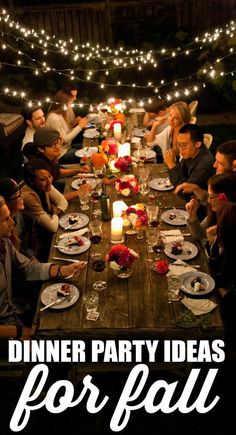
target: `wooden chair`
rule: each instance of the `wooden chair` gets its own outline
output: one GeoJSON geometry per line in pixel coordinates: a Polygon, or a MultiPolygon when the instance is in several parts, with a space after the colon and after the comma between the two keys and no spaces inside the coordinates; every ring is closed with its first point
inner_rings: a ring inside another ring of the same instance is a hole
{"type": "Polygon", "coordinates": [[[196,124],[197,120],[197,117],[193,116],[192,115],[190,122],[192,124],[196,124]]]}
{"type": "Polygon", "coordinates": [[[213,136],[211,134],[205,133],[204,135],[203,142],[208,149],[209,149],[211,145],[213,140],[213,136]]]}
{"type": "Polygon", "coordinates": [[[189,103],[189,108],[192,116],[194,117],[196,115],[196,111],[198,104],[198,100],[193,100],[193,101],[189,103]]]}

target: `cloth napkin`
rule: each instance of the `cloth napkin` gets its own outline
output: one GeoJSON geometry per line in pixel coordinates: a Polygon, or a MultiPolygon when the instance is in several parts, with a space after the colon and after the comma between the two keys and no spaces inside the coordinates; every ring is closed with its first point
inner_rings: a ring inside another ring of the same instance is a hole
{"type": "Polygon", "coordinates": [[[88,228],[86,227],[87,228],[82,228],[82,229],[71,232],[62,233],[59,237],[59,239],[61,239],[68,236],[70,237],[77,236],[81,236],[87,232],[88,232],[88,228]]]}
{"type": "Polygon", "coordinates": [[[177,230],[165,230],[160,232],[161,236],[162,237],[165,244],[170,243],[172,243],[182,241],[184,240],[184,238],[180,230],[176,229],[177,230]]]}
{"type": "Polygon", "coordinates": [[[175,263],[169,264],[169,271],[167,274],[167,276],[174,275],[181,275],[186,272],[196,272],[196,270],[195,268],[190,266],[185,262],[179,259],[174,262],[175,263]]]}
{"type": "Polygon", "coordinates": [[[184,297],[181,301],[185,306],[187,308],[196,316],[203,314],[209,313],[211,311],[218,305],[212,301],[208,299],[194,299],[186,297],[184,297]]]}

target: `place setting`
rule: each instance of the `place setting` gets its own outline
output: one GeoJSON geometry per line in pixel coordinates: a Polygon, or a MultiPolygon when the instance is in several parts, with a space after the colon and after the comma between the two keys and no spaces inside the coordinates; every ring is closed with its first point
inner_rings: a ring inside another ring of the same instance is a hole
{"type": "Polygon", "coordinates": [[[80,293],[77,287],[71,284],[67,283],[56,283],[50,285],[44,289],[41,295],[41,301],[44,306],[40,310],[41,312],[49,308],[56,310],[60,310],[71,306],[75,304],[79,298],[80,293]]]}
{"type": "Polygon", "coordinates": [[[75,235],[71,236],[66,236],[64,237],[60,240],[59,241],[57,245],[53,245],[53,247],[58,249],[61,253],[68,255],[75,255],[80,254],[87,251],[90,247],[91,243],[89,239],[83,236],[75,235]]]}
{"type": "Polygon", "coordinates": [[[184,210],[180,209],[173,208],[168,210],[167,210],[162,213],[161,218],[162,221],[170,225],[179,226],[186,225],[186,222],[188,218],[188,212],[184,210]]]}
{"type": "Polygon", "coordinates": [[[168,191],[174,189],[174,187],[171,183],[169,177],[165,178],[156,178],[150,181],[148,186],[155,190],[162,191],[168,191]]]}
{"type": "Polygon", "coordinates": [[[59,221],[60,226],[65,230],[70,229],[78,229],[82,228],[88,224],[89,222],[89,217],[83,213],[75,212],[74,213],[66,214],[61,217],[59,221]]]}

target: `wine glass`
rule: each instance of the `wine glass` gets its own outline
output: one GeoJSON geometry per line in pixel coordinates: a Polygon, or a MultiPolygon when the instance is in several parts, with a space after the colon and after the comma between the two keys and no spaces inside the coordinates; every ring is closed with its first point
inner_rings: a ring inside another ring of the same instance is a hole
{"type": "Polygon", "coordinates": [[[140,185],[140,193],[145,199],[145,197],[150,191],[150,189],[147,182],[142,182],[140,185]]]}
{"type": "MultiPolygon", "coordinates": [[[[106,266],[106,263],[101,252],[96,250],[91,255],[91,266],[94,271],[98,273],[103,272],[106,266]]],[[[97,291],[101,290],[105,290],[107,287],[107,282],[104,280],[96,280],[93,284],[93,289],[97,291]]]]}
{"type": "Polygon", "coordinates": [[[90,236],[90,240],[92,244],[97,244],[101,242],[102,238],[102,222],[98,219],[93,219],[89,224],[90,232],[91,232],[90,236]]]}
{"type": "Polygon", "coordinates": [[[149,167],[146,165],[139,167],[138,172],[139,178],[141,183],[145,183],[147,182],[149,177],[150,171],[149,167]]]}
{"type": "Polygon", "coordinates": [[[91,188],[89,187],[86,188],[87,184],[85,185],[81,185],[78,190],[78,195],[80,202],[81,206],[81,210],[89,210],[89,201],[91,188]]]}
{"type": "Polygon", "coordinates": [[[159,225],[158,212],[159,214],[159,207],[157,205],[153,204],[149,204],[146,206],[147,216],[148,214],[149,225],[155,228],[156,227],[159,225]]]}

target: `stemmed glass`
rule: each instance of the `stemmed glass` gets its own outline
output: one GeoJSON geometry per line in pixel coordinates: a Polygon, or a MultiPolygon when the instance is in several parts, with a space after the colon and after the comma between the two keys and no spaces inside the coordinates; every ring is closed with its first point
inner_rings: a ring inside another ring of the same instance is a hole
{"type": "Polygon", "coordinates": [[[157,227],[159,224],[159,217],[158,219],[159,207],[157,205],[153,204],[149,204],[146,206],[147,216],[148,214],[149,225],[153,227],[153,228],[157,228],[157,227]]]}
{"type": "Polygon", "coordinates": [[[85,187],[88,185],[81,185],[78,190],[78,194],[81,206],[81,210],[89,210],[89,200],[91,188],[85,187]]]}
{"type": "MultiPolygon", "coordinates": [[[[91,221],[89,225],[90,231],[90,240],[93,245],[95,245],[94,248],[93,252],[91,254],[91,265],[92,269],[96,272],[102,272],[105,268],[106,264],[102,254],[100,250],[95,248],[101,241],[102,239],[102,223],[100,219],[98,214],[94,215],[93,214],[93,218],[91,221]]],[[[107,285],[106,281],[102,280],[96,280],[93,285],[94,290],[103,290],[107,288],[107,285]]]]}
{"type": "Polygon", "coordinates": [[[150,191],[150,189],[147,182],[142,182],[140,185],[140,193],[145,199],[145,197],[150,191]]]}

